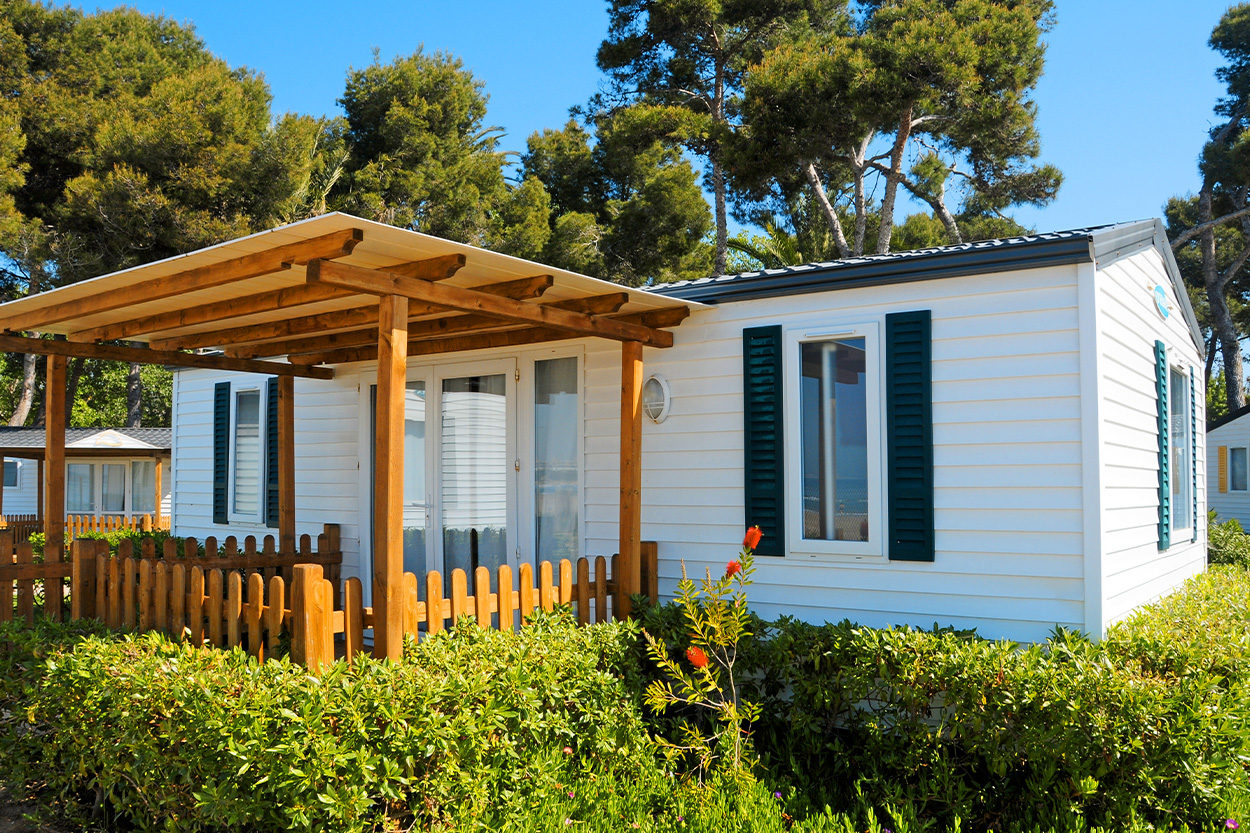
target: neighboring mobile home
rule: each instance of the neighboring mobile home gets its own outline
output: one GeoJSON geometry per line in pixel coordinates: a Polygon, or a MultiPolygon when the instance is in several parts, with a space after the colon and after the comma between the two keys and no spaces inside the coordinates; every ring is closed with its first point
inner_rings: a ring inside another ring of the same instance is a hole
{"type": "Polygon", "coordinates": [[[750,601],[762,615],[886,624],[974,626],[985,636],[1037,641],[1058,625],[1099,634],[1137,606],[1171,590],[1205,565],[1204,395],[1199,331],[1159,221],[1148,221],[833,262],[635,290],[341,214],[333,214],[0,306],[0,327],[67,334],[75,344],[140,339],[159,349],[219,347],[226,357],[190,357],[174,379],[173,521],[182,536],[318,533],[326,522],[340,524],[345,575],[360,575],[387,630],[382,652],[393,654],[398,624],[377,606],[400,585],[392,564],[417,572],[622,552],[622,581],[636,582],[638,537],[658,542],[661,595],[671,594],[682,570],[720,573],[753,523],[765,529],[750,601]],[[168,287],[125,310],[110,300],[121,286],[168,287]],[[353,243],[330,254],[307,254],[347,232],[353,243]]]}
{"type": "MultiPolygon", "coordinates": [[[[66,430],[66,514],[99,517],[129,518],[150,515],[167,517],[170,510],[169,480],[164,475],[170,463],[172,430],[168,428],[71,428],[66,430]]],[[[4,475],[0,516],[35,515],[39,512],[40,481],[45,453],[45,433],[43,428],[0,427],[0,455],[3,459],[4,475]]]]}
{"type": "Polygon", "coordinates": [[[1218,522],[1234,518],[1245,528],[1250,529],[1250,440],[1250,404],[1228,414],[1207,426],[1208,509],[1216,511],[1218,522]]]}

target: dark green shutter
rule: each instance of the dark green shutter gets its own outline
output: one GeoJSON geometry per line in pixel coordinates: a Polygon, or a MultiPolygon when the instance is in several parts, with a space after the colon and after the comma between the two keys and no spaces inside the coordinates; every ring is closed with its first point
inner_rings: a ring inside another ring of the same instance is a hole
{"type": "Polygon", "coordinates": [[[743,335],[744,383],[745,527],[760,526],[764,536],[756,550],[756,555],[781,556],[786,553],[785,540],[784,480],[783,359],[782,331],[780,325],[744,329],[743,335]]]}
{"type": "Polygon", "coordinates": [[[886,315],[886,381],[885,402],[887,413],[887,523],[888,556],[891,560],[935,561],[931,370],[931,313],[927,310],[886,315]]]}
{"type": "Polygon", "coordinates": [[[1189,383],[1191,422],[1190,446],[1191,450],[1191,470],[1192,528],[1191,542],[1197,542],[1198,516],[1197,442],[1196,395],[1195,374],[1194,369],[1191,365],[1190,370],[1189,383]]]}
{"type": "Polygon", "coordinates": [[[271,377],[266,381],[265,442],[266,465],[265,470],[265,515],[267,528],[279,528],[278,430],[278,377],[271,377]]]}
{"type": "Polygon", "coordinates": [[[228,524],[229,462],[230,430],[230,397],[231,386],[229,382],[221,382],[214,385],[213,424],[213,524],[228,524]]]}
{"type": "Polygon", "coordinates": [[[1162,341],[1156,341],[1154,351],[1156,383],[1157,414],[1158,459],[1158,547],[1161,551],[1170,547],[1171,525],[1170,482],[1170,449],[1168,403],[1168,370],[1166,348],[1162,341]]]}

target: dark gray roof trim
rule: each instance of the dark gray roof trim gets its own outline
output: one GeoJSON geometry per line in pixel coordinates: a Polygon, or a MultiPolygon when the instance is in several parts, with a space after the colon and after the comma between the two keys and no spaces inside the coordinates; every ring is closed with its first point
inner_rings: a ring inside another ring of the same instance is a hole
{"type": "MultiPolygon", "coordinates": [[[[172,445],[172,428],[164,427],[147,428],[107,427],[93,427],[89,428],[66,428],[66,443],[70,444],[84,440],[109,430],[159,449],[168,450],[172,445]]],[[[28,428],[0,426],[0,446],[11,448],[22,448],[43,449],[45,444],[45,430],[41,427],[28,428]]]]}
{"type": "Polygon", "coordinates": [[[979,274],[1093,262],[1091,239],[1097,228],[1082,229],[855,258],[653,286],[647,289],[662,295],[707,303],[716,303],[979,274]]]}

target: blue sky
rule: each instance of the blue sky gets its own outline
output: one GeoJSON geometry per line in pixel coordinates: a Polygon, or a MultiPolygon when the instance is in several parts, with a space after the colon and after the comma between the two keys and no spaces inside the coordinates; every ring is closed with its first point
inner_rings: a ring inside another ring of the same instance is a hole
{"type": "MultiPolygon", "coordinates": [[[[490,96],[489,121],[506,129],[504,148],[521,151],[530,132],[564,123],[569,106],[584,103],[600,83],[593,56],[607,26],[606,4],[597,0],[409,0],[405,2],[241,2],[237,0],[131,0],[141,10],[193,23],[211,50],[230,63],[263,71],[272,89],[275,112],[336,113],[347,67],[368,65],[375,46],[384,61],[417,48],[454,52],[482,80],[490,96]]],[[[1014,212],[1020,221],[1041,231],[1157,216],[1168,196],[1197,189],[1195,160],[1212,119],[1211,108],[1221,89],[1212,74],[1219,62],[1205,42],[1228,3],[1221,0],[1135,0],[1057,0],[1058,25],[1049,33],[1046,72],[1036,92],[1044,160],[1062,169],[1066,178],[1058,200],[1043,209],[1025,208],[1014,212]]]]}

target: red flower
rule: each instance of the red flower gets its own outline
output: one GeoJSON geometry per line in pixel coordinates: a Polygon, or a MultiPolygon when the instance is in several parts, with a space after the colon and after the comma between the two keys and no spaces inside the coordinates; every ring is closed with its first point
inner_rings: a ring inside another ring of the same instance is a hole
{"type": "Polygon", "coordinates": [[[725,574],[727,577],[731,577],[740,572],[742,568],[740,563],[736,560],[732,560],[728,562],[725,574]]]}
{"type": "Polygon", "coordinates": [[[696,646],[690,646],[686,652],[686,656],[690,663],[696,668],[702,669],[707,666],[709,661],[707,656],[702,649],[696,646]]]}
{"type": "Polygon", "coordinates": [[[753,550],[757,547],[763,535],[762,531],[758,525],[748,529],[744,538],[743,545],[745,549],[753,550]]]}

